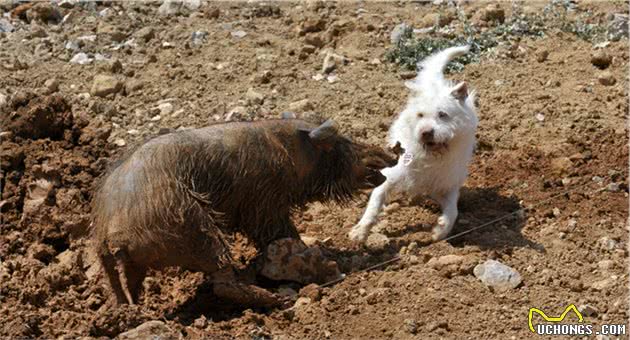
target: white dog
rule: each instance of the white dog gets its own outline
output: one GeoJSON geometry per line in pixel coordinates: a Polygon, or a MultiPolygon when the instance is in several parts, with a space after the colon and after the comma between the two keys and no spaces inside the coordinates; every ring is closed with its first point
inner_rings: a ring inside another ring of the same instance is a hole
{"type": "Polygon", "coordinates": [[[474,104],[474,90],[470,94],[465,81],[455,85],[444,78],[443,73],[449,61],[468,52],[469,46],[447,48],[429,57],[418,65],[422,68],[415,80],[405,83],[412,93],[406,107],[399,115],[389,130],[389,147],[399,144],[405,152],[400,158],[396,166],[381,170],[388,180],[373,191],[365,212],[358,224],[350,231],[349,236],[352,240],[364,242],[367,238],[371,228],[377,222],[377,216],[386,202],[388,194],[393,191],[404,193],[412,197],[427,195],[439,202],[442,212],[437,224],[433,229],[433,241],[445,238],[452,229],[458,214],[457,205],[460,189],[468,175],[467,166],[472,156],[475,143],[475,133],[478,121],[474,104]]]}

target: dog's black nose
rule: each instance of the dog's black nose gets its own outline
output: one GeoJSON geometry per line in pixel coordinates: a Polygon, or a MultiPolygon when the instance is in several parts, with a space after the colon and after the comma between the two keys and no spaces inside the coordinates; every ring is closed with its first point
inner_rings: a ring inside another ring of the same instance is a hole
{"type": "Polygon", "coordinates": [[[435,130],[432,129],[422,132],[421,137],[422,141],[427,142],[429,142],[433,140],[434,136],[434,131],[435,130]]]}

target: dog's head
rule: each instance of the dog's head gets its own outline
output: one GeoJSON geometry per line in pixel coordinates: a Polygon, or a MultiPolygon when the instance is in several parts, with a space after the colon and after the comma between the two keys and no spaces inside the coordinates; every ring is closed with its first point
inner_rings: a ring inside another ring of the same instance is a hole
{"type": "Polygon", "coordinates": [[[458,137],[476,133],[477,120],[474,103],[474,91],[469,91],[467,83],[463,82],[455,84],[443,78],[442,72],[448,61],[466,52],[468,47],[455,47],[440,52],[430,57],[421,64],[422,69],[415,80],[405,83],[412,93],[406,108],[401,114],[407,125],[411,130],[414,141],[423,148],[426,153],[442,153],[448,150],[453,143],[457,143],[458,137]]]}

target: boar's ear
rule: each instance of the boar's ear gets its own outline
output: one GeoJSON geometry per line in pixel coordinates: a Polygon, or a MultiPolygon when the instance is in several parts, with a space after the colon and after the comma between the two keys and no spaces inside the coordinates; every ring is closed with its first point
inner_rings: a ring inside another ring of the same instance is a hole
{"type": "Polygon", "coordinates": [[[331,120],[327,120],[322,124],[318,127],[310,131],[308,135],[311,141],[316,147],[320,147],[326,150],[330,150],[334,146],[335,138],[338,134],[338,127],[336,123],[331,120]]]}

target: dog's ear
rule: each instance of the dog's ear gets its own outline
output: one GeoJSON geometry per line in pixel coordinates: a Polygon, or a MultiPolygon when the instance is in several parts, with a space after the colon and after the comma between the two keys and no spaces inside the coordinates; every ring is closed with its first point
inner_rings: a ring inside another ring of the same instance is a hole
{"type": "Polygon", "coordinates": [[[460,101],[465,101],[468,97],[469,93],[468,92],[468,86],[466,82],[462,82],[454,86],[451,90],[451,95],[456,99],[460,101]]]}

